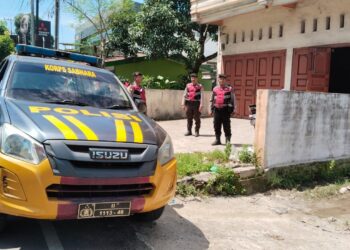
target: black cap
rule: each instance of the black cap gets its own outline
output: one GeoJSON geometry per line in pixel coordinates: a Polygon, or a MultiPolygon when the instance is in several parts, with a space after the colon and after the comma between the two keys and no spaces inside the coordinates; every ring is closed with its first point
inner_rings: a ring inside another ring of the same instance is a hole
{"type": "Polygon", "coordinates": [[[226,75],[224,74],[220,74],[219,73],[218,78],[221,78],[226,79],[226,75]]]}
{"type": "Polygon", "coordinates": [[[196,77],[197,79],[197,74],[196,73],[192,73],[191,72],[190,77],[196,77]]]}
{"type": "Polygon", "coordinates": [[[138,76],[142,76],[144,75],[140,72],[134,72],[133,75],[134,77],[138,76]]]}

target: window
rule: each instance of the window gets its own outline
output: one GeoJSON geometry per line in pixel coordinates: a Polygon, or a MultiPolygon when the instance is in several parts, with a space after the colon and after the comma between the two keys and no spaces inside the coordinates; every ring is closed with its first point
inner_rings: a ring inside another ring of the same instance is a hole
{"type": "Polygon", "coordinates": [[[279,37],[283,37],[284,30],[284,26],[282,25],[280,25],[279,28],[279,37]]]}
{"type": "Polygon", "coordinates": [[[225,43],[222,43],[221,46],[221,48],[224,52],[225,48],[225,43]]]}
{"type": "Polygon", "coordinates": [[[82,103],[85,105],[100,108],[108,108],[114,106],[126,109],[132,109],[132,106],[126,94],[121,85],[112,75],[97,71],[91,71],[96,77],[77,75],[69,73],[70,69],[75,72],[84,71],[88,72],[86,68],[70,68],[75,66],[73,65],[66,66],[69,70],[65,72],[55,72],[46,70],[45,65],[38,63],[32,63],[18,62],[12,71],[10,82],[7,89],[7,95],[15,99],[39,102],[43,103],[48,102],[68,100],[78,103],[82,103]]]}
{"type": "Polygon", "coordinates": [[[259,40],[262,40],[263,36],[263,30],[261,27],[259,30],[259,40]]]}
{"type": "Polygon", "coordinates": [[[250,37],[250,41],[253,41],[254,39],[254,32],[255,31],[251,30],[250,37]]]}
{"type": "Polygon", "coordinates": [[[229,34],[226,34],[226,44],[230,43],[229,42],[229,34]]]}
{"type": "Polygon", "coordinates": [[[326,17],[326,30],[330,30],[331,24],[331,17],[327,16],[329,17],[326,17]]]}
{"type": "Polygon", "coordinates": [[[345,26],[345,16],[346,15],[342,14],[340,16],[340,28],[344,28],[345,26]]]}
{"type": "Polygon", "coordinates": [[[242,42],[245,42],[245,32],[243,30],[242,35],[242,42]]]}
{"type": "Polygon", "coordinates": [[[233,38],[233,43],[237,43],[237,33],[235,31],[233,38]]]}
{"type": "Polygon", "coordinates": [[[303,35],[305,33],[306,29],[306,22],[307,21],[303,20],[301,22],[301,28],[300,26],[301,29],[300,31],[303,35]]]}
{"type": "Polygon", "coordinates": [[[318,20],[316,17],[313,21],[313,32],[316,32],[318,28],[318,20]]]}
{"type": "Polygon", "coordinates": [[[273,36],[272,31],[272,27],[269,27],[269,36],[268,34],[269,39],[272,39],[272,34],[273,36]]]}

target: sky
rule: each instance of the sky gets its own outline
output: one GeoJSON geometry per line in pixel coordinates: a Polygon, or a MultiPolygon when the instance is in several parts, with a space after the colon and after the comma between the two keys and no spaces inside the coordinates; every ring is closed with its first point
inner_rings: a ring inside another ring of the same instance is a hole
{"type": "MultiPolygon", "coordinates": [[[[9,30],[11,29],[11,25],[9,19],[14,19],[15,16],[20,13],[30,13],[30,4],[31,0],[0,0],[0,20],[4,20],[7,21],[9,30]]],[[[78,25],[76,20],[72,14],[70,14],[65,7],[61,8],[60,21],[59,34],[60,38],[59,43],[74,43],[75,37],[75,25],[78,25]]],[[[54,11],[53,13],[54,5],[54,0],[40,0],[39,11],[39,16],[42,20],[46,20],[51,21],[51,34],[54,35],[54,11]]],[[[145,0],[136,0],[134,1],[142,3],[145,0]]],[[[14,25],[12,20],[12,28],[14,34],[14,25]]],[[[59,47],[62,48],[62,46],[59,47]]]]}

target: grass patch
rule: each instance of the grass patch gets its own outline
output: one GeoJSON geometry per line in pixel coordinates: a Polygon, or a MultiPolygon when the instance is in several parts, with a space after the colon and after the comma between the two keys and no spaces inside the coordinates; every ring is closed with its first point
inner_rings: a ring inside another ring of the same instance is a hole
{"type": "Polygon", "coordinates": [[[234,173],[232,169],[229,169],[224,167],[220,167],[215,178],[207,183],[207,185],[205,188],[206,193],[213,195],[231,196],[236,195],[243,194],[246,192],[245,191],[239,180],[239,176],[234,173]]]}
{"type": "Polygon", "coordinates": [[[350,179],[348,180],[339,182],[332,184],[331,184],[324,186],[316,186],[315,188],[307,190],[304,192],[305,197],[312,199],[317,199],[328,198],[339,194],[339,190],[343,187],[349,186],[350,184],[350,179]]]}
{"type": "Polygon", "coordinates": [[[202,153],[181,153],[176,155],[177,162],[177,166],[178,178],[183,178],[184,176],[188,176],[202,172],[204,172],[209,171],[212,165],[212,163],[210,162],[206,162],[202,159],[204,159],[204,154],[202,153]]]}
{"type": "Polygon", "coordinates": [[[188,176],[202,172],[208,172],[213,165],[218,164],[222,164],[228,162],[230,153],[228,153],[228,149],[225,149],[226,151],[215,150],[211,152],[205,153],[182,153],[176,154],[178,175],[178,178],[183,178],[184,176],[188,176]]]}
{"type": "Polygon", "coordinates": [[[350,160],[340,160],[338,161],[323,162],[308,164],[304,164],[287,168],[287,167],[275,169],[270,170],[267,175],[268,184],[273,188],[291,189],[294,188],[299,189],[307,188],[311,188],[315,187],[320,184],[324,185],[329,184],[341,183],[350,180],[350,160]]]}

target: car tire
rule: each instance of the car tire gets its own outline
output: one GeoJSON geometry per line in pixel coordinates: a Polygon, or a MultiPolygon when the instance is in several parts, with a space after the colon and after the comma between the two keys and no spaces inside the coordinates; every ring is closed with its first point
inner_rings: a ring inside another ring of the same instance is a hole
{"type": "Polygon", "coordinates": [[[148,212],[136,214],[133,216],[137,221],[146,222],[152,222],[157,220],[162,216],[165,207],[161,207],[161,208],[148,212]]]}
{"type": "Polygon", "coordinates": [[[6,225],[7,216],[4,214],[0,214],[0,232],[3,231],[6,225]]]}

